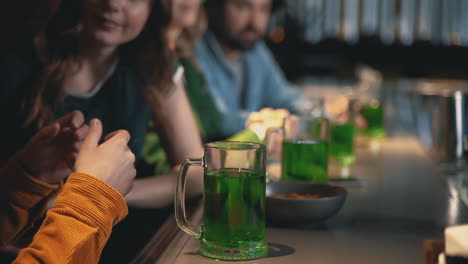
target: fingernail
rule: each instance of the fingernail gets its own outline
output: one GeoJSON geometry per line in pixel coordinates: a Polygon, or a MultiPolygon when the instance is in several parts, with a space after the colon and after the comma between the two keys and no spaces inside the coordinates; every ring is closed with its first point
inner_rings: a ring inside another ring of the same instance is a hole
{"type": "Polygon", "coordinates": [[[90,123],[90,126],[96,126],[98,123],[98,119],[92,119],[90,123]]]}

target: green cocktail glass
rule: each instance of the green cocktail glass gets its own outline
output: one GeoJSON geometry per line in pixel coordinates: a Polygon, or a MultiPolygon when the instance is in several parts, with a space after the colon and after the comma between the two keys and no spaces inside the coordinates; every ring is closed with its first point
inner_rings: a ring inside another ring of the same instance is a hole
{"type": "Polygon", "coordinates": [[[367,123],[367,127],[359,130],[359,133],[368,136],[377,138],[381,138],[386,136],[386,131],[384,125],[384,113],[382,104],[378,103],[371,103],[362,105],[360,113],[367,123]]]}
{"type": "Polygon", "coordinates": [[[327,172],[328,166],[328,143],[323,141],[303,140],[289,141],[287,140],[283,142],[282,169],[283,180],[288,181],[313,181],[317,183],[324,183],[328,182],[327,172]]]}
{"type": "Polygon", "coordinates": [[[331,123],[330,128],[329,149],[330,157],[338,160],[338,164],[342,166],[346,166],[354,164],[356,159],[354,152],[354,142],[355,126],[350,123],[337,124],[339,123],[331,123]]]}
{"type": "Polygon", "coordinates": [[[281,174],[281,180],[286,181],[311,181],[319,183],[328,183],[328,156],[329,120],[325,118],[321,117],[304,116],[288,115],[284,120],[282,128],[276,129],[269,129],[266,134],[267,143],[268,147],[272,133],[279,133],[282,135],[281,174]]]}

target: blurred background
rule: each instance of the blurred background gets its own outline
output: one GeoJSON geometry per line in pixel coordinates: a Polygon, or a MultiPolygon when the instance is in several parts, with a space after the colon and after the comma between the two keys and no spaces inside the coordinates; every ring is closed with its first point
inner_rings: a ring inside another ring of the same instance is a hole
{"type": "Polygon", "coordinates": [[[353,78],[353,70],[356,65],[365,64],[383,71],[388,77],[431,77],[466,78],[468,67],[465,62],[468,49],[468,1],[462,0],[298,0],[282,2],[281,7],[275,10],[271,21],[269,43],[282,64],[289,78],[300,81],[315,76],[325,79],[329,76],[346,79],[353,78]]]}
{"type": "MultiPolygon", "coordinates": [[[[446,177],[459,183],[454,186],[468,186],[467,168],[468,146],[467,112],[466,96],[468,92],[468,1],[463,0],[291,0],[282,2],[279,8],[275,10],[271,20],[267,42],[278,60],[288,79],[302,86],[310,97],[321,97],[335,93],[343,94],[360,99],[370,90],[384,107],[386,132],[388,136],[416,136],[446,177]],[[372,87],[365,92],[357,92],[363,85],[372,87]]],[[[462,187],[461,195],[468,204],[468,191],[462,187]]]]}
{"type": "Polygon", "coordinates": [[[379,99],[384,101],[385,107],[387,132],[391,135],[395,133],[411,133],[419,135],[425,146],[431,149],[432,141],[432,115],[437,103],[434,99],[430,103],[420,94],[425,94],[423,86],[428,82],[436,81],[440,84],[431,91],[432,95],[447,93],[447,89],[464,90],[466,85],[453,86],[444,82],[449,81],[461,82],[468,78],[468,1],[461,0],[306,0],[282,1],[280,7],[275,9],[271,21],[267,43],[273,51],[289,80],[299,84],[313,96],[315,91],[334,90],[358,86],[363,77],[362,69],[371,69],[383,78],[377,86],[379,99]]]}
{"type": "MultiPolygon", "coordinates": [[[[301,86],[310,98],[321,98],[336,94],[364,101],[370,97],[378,101],[383,108],[385,132],[388,137],[403,135],[417,137],[433,159],[446,174],[468,174],[468,135],[466,98],[468,93],[468,0],[280,0],[271,17],[266,42],[273,52],[288,80],[301,86]]],[[[50,0],[49,10],[39,10],[39,1],[23,0],[19,1],[0,1],[0,34],[9,36],[11,41],[29,35],[40,27],[41,16],[51,13],[59,1],[50,0]],[[22,10],[22,12],[4,12],[8,10],[22,10]],[[26,24],[22,21],[31,21],[26,24]]],[[[462,179],[468,183],[468,176],[462,179]]]]}

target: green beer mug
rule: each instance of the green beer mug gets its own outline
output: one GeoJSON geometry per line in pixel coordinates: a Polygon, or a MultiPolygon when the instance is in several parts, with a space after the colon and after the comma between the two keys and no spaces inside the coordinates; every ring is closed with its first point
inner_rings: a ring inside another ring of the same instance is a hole
{"type": "Polygon", "coordinates": [[[204,151],[204,157],[197,159],[187,159],[180,170],[176,188],[175,201],[175,217],[179,228],[201,241],[199,250],[202,255],[212,258],[227,260],[245,260],[258,258],[267,255],[267,246],[265,242],[265,174],[266,153],[264,144],[246,142],[223,141],[205,144],[204,151]],[[187,170],[191,165],[204,167],[204,210],[202,227],[197,227],[188,221],[185,212],[184,194],[187,170]]]}
{"type": "Polygon", "coordinates": [[[373,138],[384,138],[386,135],[384,120],[384,109],[383,104],[376,100],[371,100],[373,101],[362,102],[360,112],[361,116],[366,120],[367,125],[364,129],[359,129],[358,132],[363,135],[369,136],[373,138]]]}
{"type": "Polygon", "coordinates": [[[329,123],[328,119],[320,117],[300,116],[290,115],[284,119],[284,123],[282,129],[270,129],[267,132],[267,146],[272,150],[270,135],[274,133],[279,133],[283,136],[281,155],[281,180],[286,181],[313,181],[317,183],[328,183],[328,151],[329,123]]]}
{"type": "Polygon", "coordinates": [[[326,115],[331,123],[330,128],[329,149],[331,161],[332,162],[339,166],[348,166],[355,163],[354,144],[355,127],[354,123],[357,113],[357,100],[350,95],[346,95],[338,94],[328,100],[326,106],[326,115]]]}

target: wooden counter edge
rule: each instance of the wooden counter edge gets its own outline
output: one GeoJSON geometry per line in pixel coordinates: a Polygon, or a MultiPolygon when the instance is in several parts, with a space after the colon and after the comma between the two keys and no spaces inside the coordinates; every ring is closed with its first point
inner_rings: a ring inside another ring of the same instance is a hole
{"type": "MultiPolygon", "coordinates": [[[[145,246],[136,256],[129,264],[152,264],[157,263],[158,260],[163,254],[174,239],[176,238],[178,234],[182,232],[177,225],[174,214],[172,214],[167,218],[155,234],[149,241],[145,246]]],[[[186,204],[187,215],[190,215],[189,219],[195,218],[195,214],[200,210],[201,198],[199,199],[194,199],[186,204]]],[[[198,217],[192,220],[199,221],[198,217]]]]}
{"type": "Polygon", "coordinates": [[[151,264],[155,263],[175,236],[179,231],[177,224],[173,215],[172,215],[167,218],[163,224],[157,232],[146,245],[138,254],[135,258],[130,264],[151,264]]]}

